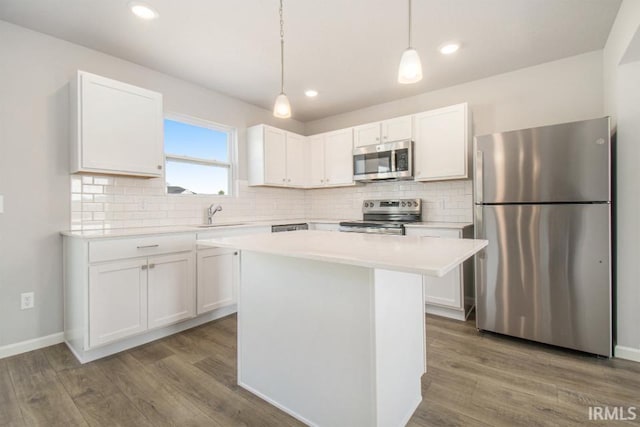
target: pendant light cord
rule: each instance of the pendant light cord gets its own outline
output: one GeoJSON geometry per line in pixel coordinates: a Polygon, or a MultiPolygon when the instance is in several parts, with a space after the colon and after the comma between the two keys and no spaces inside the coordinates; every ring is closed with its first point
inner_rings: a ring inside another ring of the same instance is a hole
{"type": "Polygon", "coordinates": [[[280,28],[281,48],[281,93],[284,94],[284,32],[283,9],[283,0],[280,0],[280,7],[279,11],[280,19],[280,28]]]}
{"type": "Polygon", "coordinates": [[[412,41],[411,37],[412,31],[412,0],[408,0],[408,13],[409,17],[408,32],[408,47],[411,48],[412,46],[412,41]]]}

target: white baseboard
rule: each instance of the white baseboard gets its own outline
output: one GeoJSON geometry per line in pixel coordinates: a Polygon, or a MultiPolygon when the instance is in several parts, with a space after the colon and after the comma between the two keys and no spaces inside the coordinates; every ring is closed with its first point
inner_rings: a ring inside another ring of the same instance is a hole
{"type": "Polygon", "coordinates": [[[20,342],[0,347],[0,359],[39,349],[64,342],[64,333],[62,332],[57,333],[46,336],[20,342]]]}
{"type": "Polygon", "coordinates": [[[629,347],[620,346],[616,345],[614,349],[614,357],[633,361],[640,362],[640,349],[633,348],[629,347]]]}

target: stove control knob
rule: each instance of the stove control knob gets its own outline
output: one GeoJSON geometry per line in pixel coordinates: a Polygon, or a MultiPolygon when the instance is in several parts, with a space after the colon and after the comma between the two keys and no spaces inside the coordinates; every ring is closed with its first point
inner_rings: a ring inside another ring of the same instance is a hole
{"type": "Polygon", "coordinates": [[[364,205],[365,207],[369,207],[369,203],[365,202],[364,205]]]}
{"type": "Polygon", "coordinates": [[[406,203],[405,202],[401,202],[401,207],[405,207],[406,205],[406,203]]]}
{"type": "Polygon", "coordinates": [[[418,207],[418,202],[416,201],[414,201],[414,207],[418,207]]]}

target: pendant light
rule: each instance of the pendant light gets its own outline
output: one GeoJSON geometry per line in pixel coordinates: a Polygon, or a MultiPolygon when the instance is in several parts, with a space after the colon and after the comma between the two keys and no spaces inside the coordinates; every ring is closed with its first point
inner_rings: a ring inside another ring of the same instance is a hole
{"type": "Polygon", "coordinates": [[[275,117],[282,118],[291,118],[291,109],[289,101],[284,91],[284,38],[283,5],[283,0],[280,0],[280,8],[279,10],[280,18],[281,64],[281,92],[277,97],[274,105],[274,109],[273,113],[275,117]]]}
{"type": "Polygon", "coordinates": [[[419,82],[422,78],[422,68],[419,56],[416,50],[411,47],[412,14],[412,0],[408,0],[409,21],[408,30],[408,48],[404,51],[402,55],[398,72],[398,82],[402,84],[409,84],[419,82]]]}

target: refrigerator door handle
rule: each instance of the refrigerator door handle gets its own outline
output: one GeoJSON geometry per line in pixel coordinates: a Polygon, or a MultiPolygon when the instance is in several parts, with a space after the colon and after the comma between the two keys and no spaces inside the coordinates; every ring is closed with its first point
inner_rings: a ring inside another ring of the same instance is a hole
{"type": "Polygon", "coordinates": [[[476,185],[475,192],[475,197],[476,203],[482,202],[483,200],[483,152],[477,149],[475,157],[475,181],[476,185]]]}

